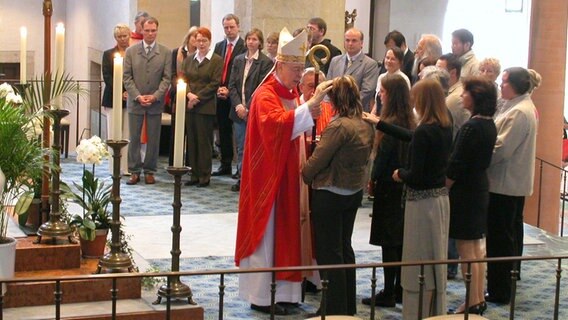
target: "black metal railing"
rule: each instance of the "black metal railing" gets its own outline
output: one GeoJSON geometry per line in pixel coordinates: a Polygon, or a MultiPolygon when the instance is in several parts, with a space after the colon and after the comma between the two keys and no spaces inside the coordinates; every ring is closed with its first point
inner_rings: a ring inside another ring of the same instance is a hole
{"type": "MultiPolygon", "coordinates": [[[[562,183],[560,193],[561,206],[560,211],[560,219],[559,234],[562,238],[564,236],[565,218],[565,213],[566,205],[568,201],[567,184],[567,178],[568,171],[561,167],[548,161],[538,157],[535,157],[539,164],[539,186],[537,204],[538,205],[537,212],[537,222],[536,227],[540,228],[542,208],[541,207],[542,201],[543,183],[542,185],[543,174],[545,169],[545,165],[553,170],[557,170],[557,171],[561,178],[562,183]]],[[[546,185],[547,189],[551,187],[554,188],[551,190],[558,190],[558,186],[550,186],[546,185]]]]}
{"type": "MultiPolygon", "coordinates": [[[[417,276],[420,287],[418,320],[422,312],[422,300],[424,296],[424,266],[453,263],[467,264],[465,279],[465,310],[464,319],[469,319],[469,294],[471,278],[471,263],[494,263],[511,261],[556,260],[555,272],[556,276],[554,302],[553,320],[559,319],[560,292],[561,286],[562,260],[567,259],[568,255],[556,256],[511,257],[433,261],[361,264],[345,265],[310,266],[279,268],[233,269],[148,273],[120,273],[50,277],[29,277],[13,279],[0,279],[0,284],[46,282],[51,282],[55,283],[54,299],[56,320],[61,319],[61,306],[64,293],[61,289],[61,282],[84,280],[99,280],[112,279],[112,287],[110,288],[111,312],[112,320],[118,316],[117,305],[119,294],[117,287],[117,281],[124,278],[166,277],[168,289],[172,278],[184,276],[207,276],[216,275],[220,276],[219,285],[219,303],[218,318],[223,319],[224,311],[225,275],[232,274],[257,273],[272,273],[271,294],[271,311],[270,320],[275,318],[274,310],[276,289],[276,273],[286,271],[298,271],[319,270],[323,276],[327,270],[346,269],[372,269],[371,286],[371,296],[374,297],[376,293],[376,272],[377,268],[400,266],[420,266],[420,272],[417,276]]],[[[509,310],[509,319],[515,319],[515,299],[517,291],[516,285],[519,273],[517,269],[513,269],[511,273],[511,300],[509,310]]],[[[325,301],[328,288],[328,281],[322,276],[322,301],[325,301]]],[[[171,316],[171,299],[167,296],[166,303],[166,313],[165,318],[169,320],[171,316]]],[[[0,295],[0,320],[3,320],[4,309],[3,304],[3,296],[0,295]]],[[[375,319],[374,298],[370,310],[370,320],[375,319]]],[[[325,308],[321,308],[321,319],[325,319],[325,308]]],[[[514,263],[514,268],[518,267],[519,263],[514,263]]]]}

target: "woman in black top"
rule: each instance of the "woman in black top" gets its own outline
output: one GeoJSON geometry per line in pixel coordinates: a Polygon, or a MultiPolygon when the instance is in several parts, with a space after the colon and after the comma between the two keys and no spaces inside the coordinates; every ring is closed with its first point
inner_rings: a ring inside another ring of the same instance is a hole
{"type": "MultiPolygon", "coordinates": [[[[405,141],[410,141],[409,150],[409,160],[405,166],[394,171],[392,177],[394,181],[404,182],[406,187],[403,250],[403,261],[447,260],[447,252],[449,221],[449,199],[445,184],[447,163],[450,153],[452,138],[452,129],[450,117],[446,107],[443,89],[436,80],[425,79],[418,82],[411,90],[411,101],[413,101],[418,118],[418,126],[414,132],[388,123],[375,116],[366,114],[365,118],[377,123],[377,129],[405,141]]],[[[446,314],[446,299],[447,265],[443,265],[430,265],[424,267],[424,281],[422,305],[422,314],[418,314],[420,301],[419,294],[421,288],[417,277],[421,274],[420,266],[402,267],[403,307],[403,319],[413,319],[446,314]]]]}
{"type": "MultiPolygon", "coordinates": [[[[447,173],[447,186],[450,190],[450,237],[456,239],[459,256],[463,259],[482,259],[486,256],[482,243],[487,231],[487,212],[489,201],[489,183],[486,170],[490,164],[497,135],[497,131],[492,117],[496,110],[497,92],[493,83],[480,77],[465,80],[462,96],[464,108],[470,111],[473,116],[459,129],[453,148],[447,173]]],[[[485,263],[471,264],[471,276],[469,306],[469,313],[482,314],[486,308],[484,297],[484,285],[485,263]]],[[[465,308],[465,302],[456,309],[456,313],[463,313],[465,308]]],[[[463,274],[467,273],[467,264],[461,264],[463,274]]]]}
{"type": "MultiPolygon", "coordinates": [[[[406,163],[408,155],[408,144],[389,135],[384,135],[381,139],[372,169],[371,182],[375,199],[373,203],[373,210],[370,237],[370,244],[381,246],[383,262],[399,262],[402,258],[403,230],[404,222],[404,208],[402,198],[403,184],[393,180],[392,173],[406,163]]],[[[388,74],[381,78],[381,86],[378,94],[382,103],[381,120],[411,130],[415,130],[416,124],[410,103],[410,92],[406,80],[398,74],[388,74]]],[[[375,306],[394,307],[396,302],[402,302],[401,267],[384,268],[384,288],[375,297],[375,306]]],[[[363,304],[372,305],[371,297],[362,299],[363,304]]]]}

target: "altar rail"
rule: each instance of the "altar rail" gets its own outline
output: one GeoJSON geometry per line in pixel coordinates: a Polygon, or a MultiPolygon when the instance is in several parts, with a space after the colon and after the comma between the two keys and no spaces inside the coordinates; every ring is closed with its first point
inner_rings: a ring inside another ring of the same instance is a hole
{"type": "MultiPolygon", "coordinates": [[[[556,260],[556,266],[555,270],[556,278],[553,311],[553,320],[559,319],[559,307],[561,283],[562,261],[568,258],[567,254],[557,256],[511,257],[478,259],[408,262],[337,265],[302,267],[239,269],[225,269],[198,271],[165,272],[153,273],[120,273],[74,276],[32,278],[0,279],[0,283],[45,282],[53,282],[55,286],[54,296],[55,314],[55,320],[61,319],[61,304],[64,293],[61,289],[61,283],[67,281],[90,279],[90,280],[103,279],[112,279],[112,285],[110,289],[111,311],[112,319],[117,318],[117,303],[118,297],[117,280],[127,278],[140,277],[167,277],[167,285],[169,291],[170,281],[176,277],[187,276],[219,275],[219,298],[218,319],[223,319],[224,305],[225,275],[235,274],[268,272],[272,274],[271,292],[272,312],[270,319],[275,319],[274,310],[276,287],[276,273],[284,271],[296,271],[319,270],[322,276],[322,305],[325,305],[328,282],[325,277],[325,271],[337,269],[372,269],[371,285],[371,296],[376,295],[376,274],[377,268],[400,266],[420,266],[420,273],[417,277],[420,286],[419,297],[421,302],[424,294],[424,266],[453,263],[467,264],[467,272],[465,276],[466,292],[465,300],[466,302],[464,319],[468,319],[469,286],[471,279],[471,264],[481,262],[493,262],[545,260],[556,260]]],[[[510,272],[512,281],[509,319],[515,319],[515,299],[517,290],[518,270],[514,269],[510,272]]],[[[171,318],[171,299],[166,297],[166,320],[171,318]]],[[[3,320],[3,296],[0,295],[0,320],[3,320]]],[[[375,319],[375,308],[371,305],[370,312],[370,320],[375,319]]],[[[325,319],[325,308],[323,308],[321,318],[325,319]]],[[[423,312],[419,309],[418,315],[423,312]]],[[[514,263],[515,269],[518,264],[514,263]]]]}
{"type": "MultiPolygon", "coordinates": [[[[558,173],[561,177],[561,185],[559,190],[561,203],[560,212],[560,218],[559,235],[564,238],[565,227],[566,229],[565,211],[568,201],[568,180],[568,170],[565,169],[548,161],[538,157],[536,157],[538,165],[539,175],[540,179],[539,184],[538,197],[537,220],[536,227],[541,228],[541,219],[542,207],[541,209],[543,188],[542,179],[544,170],[548,167],[553,170],[557,170],[558,173]]],[[[545,185],[546,188],[555,191],[559,187],[545,185]]]]}

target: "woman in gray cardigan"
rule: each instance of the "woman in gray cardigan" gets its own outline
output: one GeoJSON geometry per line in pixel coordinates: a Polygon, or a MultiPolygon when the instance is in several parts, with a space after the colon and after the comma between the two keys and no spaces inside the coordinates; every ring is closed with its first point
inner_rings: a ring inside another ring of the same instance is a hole
{"type": "MultiPolygon", "coordinates": [[[[334,78],[329,95],[330,101],[337,115],[324,130],[320,142],[302,170],[302,175],[305,182],[312,185],[311,212],[314,232],[316,261],[319,265],[342,264],[355,264],[355,258],[351,240],[357,210],[362,198],[362,191],[365,184],[367,163],[373,142],[374,130],[370,125],[362,120],[362,106],[356,81],[350,76],[334,78]]],[[[356,294],[355,269],[349,270],[332,270],[322,274],[322,278],[329,281],[325,314],[334,315],[354,315],[356,311],[356,294]]]]}

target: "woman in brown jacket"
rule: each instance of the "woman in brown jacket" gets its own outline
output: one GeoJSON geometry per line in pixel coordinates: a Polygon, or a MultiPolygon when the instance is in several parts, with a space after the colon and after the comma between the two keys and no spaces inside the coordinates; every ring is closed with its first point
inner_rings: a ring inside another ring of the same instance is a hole
{"type": "MultiPolygon", "coordinates": [[[[333,118],[322,134],[321,140],[302,171],[303,180],[313,188],[311,206],[311,211],[315,242],[316,260],[319,265],[342,264],[355,264],[355,257],[351,240],[357,209],[362,199],[362,191],[365,184],[367,163],[373,143],[374,131],[370,125],[362,120],[362,107],[359,90],[355,81],[350,75],[333,79],[332,88],[328,95],[337,116],[333,118]]],[[[331,315],[354,315],[356,311],[356,288],[355,269],[348,270],[332,270],[322,274],[322,278],[329,280],[325,313],[331,315]]],[[[324,310],[319,309],[318,314],[324,310]]]]}
{"type": "Polygon", "coordinates": [[[205,187],[209,186],[212,167],[211,149],[213,133],[213,126],[216,115],[216,93],[220,83],[223,64],[223,59],[210,49],[211,41],[211,32],[206,27],[200,27],[197,31],[196,39],[197,51],[185,59],[182,66],[183,73],[189,85],[187,96],[188,102],[186,113],[186,125],[187,141],[186,152],[189,156],[189,164],[192,169],[191,178],[185,185],[197,185],[197,187],[205,187]]]}

